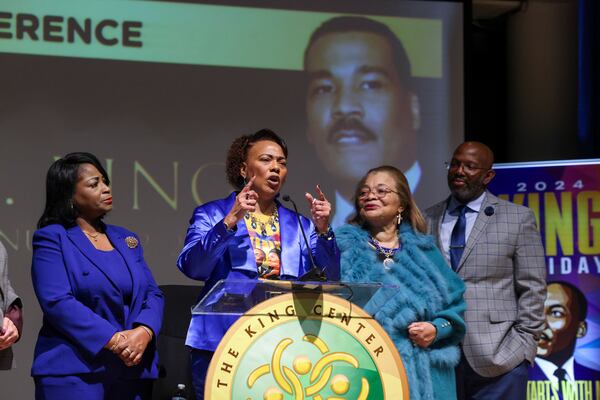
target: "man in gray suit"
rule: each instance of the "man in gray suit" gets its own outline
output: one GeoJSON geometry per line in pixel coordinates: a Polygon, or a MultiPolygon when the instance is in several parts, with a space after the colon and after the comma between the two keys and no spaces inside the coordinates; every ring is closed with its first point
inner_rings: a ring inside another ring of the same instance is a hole
{"type": "Polygon", "coordinates": [[[496,174],[492,169],[493,153],[486,145],[476,142],[465,142],[456,149],[448,166],[448,183],[451,193],[450,197],[426,210],[429,233],[436,237],[438,245],[454,269],[466,284],[465,298],[467,305],[465,316],[467,331],[462,346],[462,358],[457,370],[457,390],[459,399],[525,399],[529,365],[533,364],[536,354],[537,340],[544,323],[543,313],[546,284],[546,271],[543,248],[533,213],[530,209],[499,199],[485,189],[496,174]]]}
{"type": "Polygon", "coordinates": [[[0,370],[10,369],[13,364],[13,356],[11,346],[19,339],[22,326],[22,304],[20,299],[16,294],[12,287],[8,278],[7,261],[7,254],[4,246],[0,242],[0,320],[2,323],[0,326],[0,370]]]}

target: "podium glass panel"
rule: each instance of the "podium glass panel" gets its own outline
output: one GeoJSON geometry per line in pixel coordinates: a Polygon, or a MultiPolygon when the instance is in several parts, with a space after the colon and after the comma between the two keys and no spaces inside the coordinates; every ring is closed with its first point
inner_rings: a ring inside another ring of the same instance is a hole
{"type": "MultiPolygon", "coordinates": [[[[273,280],[221,280],[215,284],[211,290],[192,308],[192,315],[213,315],[217,314],[230,315],[253,315],[249,310],[266,300],[281,295],[289,293],[302,298],[311,297],[317,299],[323,294],[332,295],[358,306],[373,315],[377,308],[400,290],[399,286],[370,283],[328,282],[283,281],[273,280]]],[[[297,309],[294,317],[302,317],[302,310],[297,309]]],[[[315,310],[307,310],[307,315],[315,310]]]]}

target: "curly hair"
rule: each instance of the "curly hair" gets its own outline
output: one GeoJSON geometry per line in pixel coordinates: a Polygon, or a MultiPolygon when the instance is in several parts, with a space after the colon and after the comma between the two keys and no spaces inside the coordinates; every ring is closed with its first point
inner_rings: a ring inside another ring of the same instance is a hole
{"type": "Polygon", "coordinates": [[[244,178],[241,176],[240,172],[247,158],[248,152],[254,143],[261,141],[270,141],[279,145],[283,151],[285,157],[288,158],[288,149],[284,140],[272,130],[268,129],[262,129],[252,134],[240,136],[233,141],[228,150],[225,169],[228,182],[237,190],[241,190],[245,184],[244,178]]]}

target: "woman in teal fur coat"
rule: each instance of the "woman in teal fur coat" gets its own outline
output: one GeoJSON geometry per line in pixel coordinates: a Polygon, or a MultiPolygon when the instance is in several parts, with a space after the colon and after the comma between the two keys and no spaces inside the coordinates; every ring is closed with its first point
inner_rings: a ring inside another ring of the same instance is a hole
{"type": "Polygon", "coordinates": [[[337,243],[341,253],[342,280],[352,282],[379,282],[401,287],[393,296],[375,296],[365,308],[385,329],[395,344],[402,358],[408,378],[411,400],[445,399],[456,399],[456,387],[454,369],[460,358],[459,344],[465,333],[463,315],[465,304],[463,297],[464,283],[450,268],[430,236],[425,235],[425,222],[411,195],[406,178],[398,169],[388,166],[371,169],[358,185],[355,198],[356,216],[350,225],[346,225],[336,230],[337,243]]]}

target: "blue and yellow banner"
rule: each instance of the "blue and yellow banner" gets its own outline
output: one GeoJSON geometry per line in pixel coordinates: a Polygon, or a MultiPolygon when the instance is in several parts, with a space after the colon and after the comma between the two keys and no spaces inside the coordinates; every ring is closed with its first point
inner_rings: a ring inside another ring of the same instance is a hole
{"type": "Polygon", "coordinates": [[[562,399],[595,400],[600,398],[600,160],[505,164],[495,165],[496,175],[489,189],[501,198],[530,207],[535,214],[545,248],[546,255],[548,291],[544,309],[545,319],[544,329],[538,344],[538,352],[534,366],[530,371],[530,380],[528,386],[528,400],[547,400],[562,399]]]}

